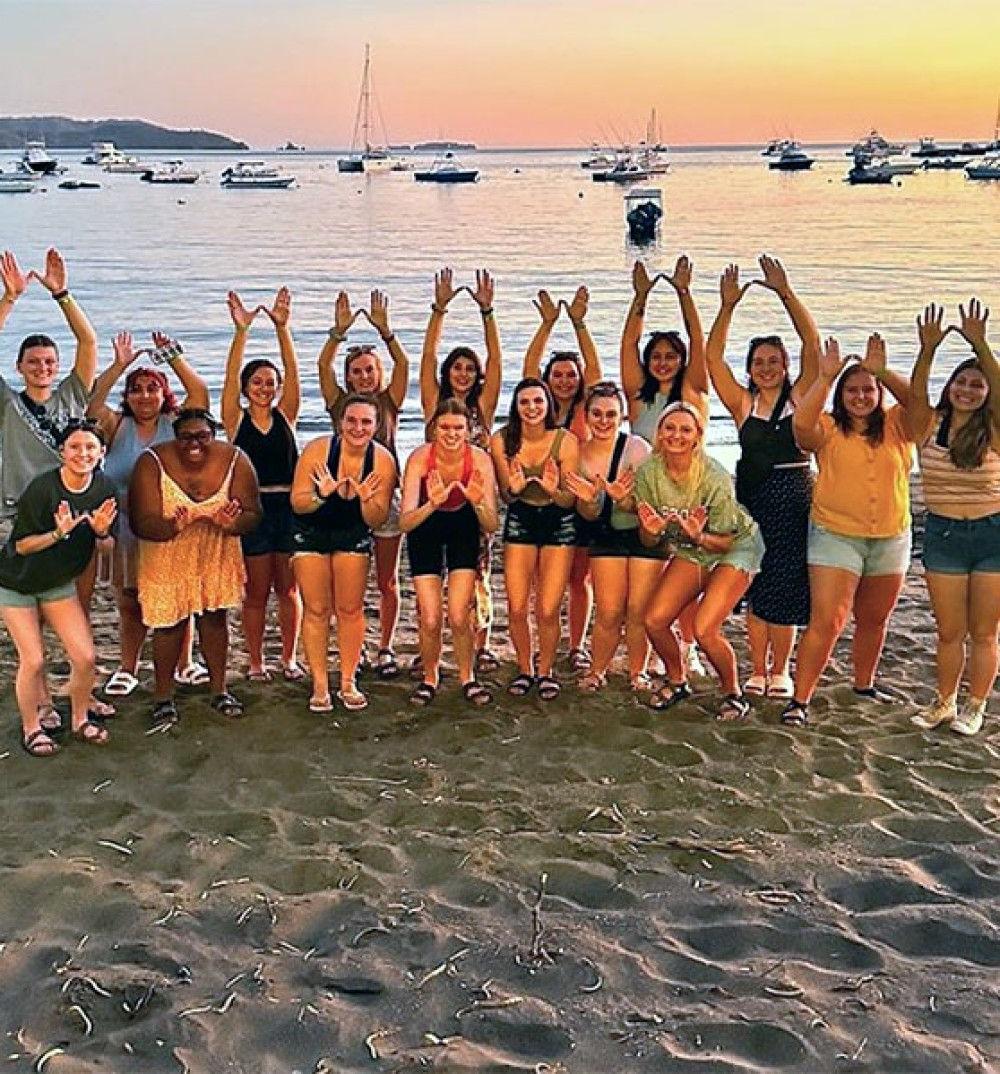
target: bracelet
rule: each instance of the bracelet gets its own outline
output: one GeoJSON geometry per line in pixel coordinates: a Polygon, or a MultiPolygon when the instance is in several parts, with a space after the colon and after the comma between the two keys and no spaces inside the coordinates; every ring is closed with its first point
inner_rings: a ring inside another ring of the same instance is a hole
{"type": "Polygon", "coordinates": [[[55,542],[58,543],[68,539],[71,532],[61,533],[57,528],[52,531],[52,535],[55,539],[55,542]]]}
{"type": "Polygon", "coordinates": [[[345,334],[341,332],[335,327],[328,328],[328,336],[331,341],[335,343],[341,343],[345,338],[345,334]]]}
{"type": "Polygon", "coordinates": [[[390,345],[396,337],[394,332],[390,332],[389,334],[381,337],[384,344],[390,345]]]}
{"type": "Polygon", "coordinates": [[[234,325],[234,334],[238,335],[241,334],[245,334],[249,332],[249,325],[240,325],[236,324],[238,325],[234,325]]]}
{"type": "Polygon", "coordinates": [[[63,289],[59,291],[51,294],[52,299],[57,302],[61,302],[70,295],[69,289],[63,289]]]}
{"type": "Polygon", "coordinates": [[[73,302],[74,302],[74,298],[68,291],[60,292],[61,297],[53,296],[58,304],[64,307],[73,302]]]}
{"type": "Polygon", "coordinates": [[[447,312],[446,307],[442,307],[438,306],[435,302],[432,302],[431,307],[432,312],[436,313],[443,316],[447,312]]]}
{"type": "Polygon", "coordinates": [[[481,308],[480,312],[482,317],[486,318],[494,315],[494,311],[493,307],[485,308],[486,309],[481,308]]]}

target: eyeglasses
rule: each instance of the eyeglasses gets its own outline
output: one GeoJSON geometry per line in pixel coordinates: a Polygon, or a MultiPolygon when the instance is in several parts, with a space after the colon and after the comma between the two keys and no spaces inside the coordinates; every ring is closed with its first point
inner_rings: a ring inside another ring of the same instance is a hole
{"type": "Polygon", "coordinates": [[[186,443],[197,443],[206,444],[212,441],[215,435],[213,431],[209,430],[201,430],[203,431],[180,433],[176,435],[176,440],[186,443]]]}

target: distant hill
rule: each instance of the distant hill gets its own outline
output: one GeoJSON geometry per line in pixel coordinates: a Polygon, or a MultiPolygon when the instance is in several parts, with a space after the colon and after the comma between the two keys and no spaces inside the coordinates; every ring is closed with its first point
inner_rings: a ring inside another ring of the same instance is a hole
{"type": "Polygon", "coordinates": [[[94,120],[81,120],[59,116],[33,116],[29,117],[0,117],[0,149],[22,148],[26,138],[43,138],[51,149],[87,149],[96,141],[112,141],[122,150],[248,150],[247,144],[213,132],[202,130],[175,130],[139,120],[106,119],[94,120]]]}

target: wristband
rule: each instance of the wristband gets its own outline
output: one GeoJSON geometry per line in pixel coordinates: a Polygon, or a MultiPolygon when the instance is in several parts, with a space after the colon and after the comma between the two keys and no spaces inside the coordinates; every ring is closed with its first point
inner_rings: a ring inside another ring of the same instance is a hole
{"type": "Polygon", "coordinates": [[[394,332],[391,332],[387,335],[381,336],[383,343],[389,346],[396,337],[394,332]]]}
{"type": "Polygon", "coordinates": [[[493,307],[483,309],[481,308],[480,312],[482,317],[486,318],[494,315],[494,311],[493,307]]]}
{"type": "Polygon", "coordinates": [[[447,312],[445,307],[438,306],[434,301],[431,305],[432,312],[436,313],[443,316],[447,312]]]}
{"type": "Polygon", "coordinates": [[[249,325],[240,325],[236,324],[238,325],[234,325],[234,333],[238,335],[241,334],[245,334],[249,332],[249,325]]]}
{"type": "Polygon", "coordinates": [[[70,296],[70,293],[68,289],[63,289],[59,291],[51,294],[52,299],[57,302],[61,302],[70,296]]]}
{"type": "Polygon", "coordinates": [[[341,343],[345,338],[345,334],[341,332],[335,327],[331,327],[328,331],[328,336],[331,341],[335,343],[341,343]]]}
{"type": "Polygon", "coordinates": [[[56,543],[67,540],[70,536],[70,532],[62,533],[56,528],[52,532],[53,536],[55,537],[56,543]]]}
{"type": "Polygon", "coordinates": [[[67,291],[62,293],[62,297],[56,298],[56,302],[62,307],[64,307],[75,301],[74,300],[73,296],[67,291]]]}

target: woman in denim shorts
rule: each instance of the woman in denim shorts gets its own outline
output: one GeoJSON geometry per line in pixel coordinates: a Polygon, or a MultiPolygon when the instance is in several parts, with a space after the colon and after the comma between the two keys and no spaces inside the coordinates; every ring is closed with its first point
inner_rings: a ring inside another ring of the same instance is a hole
{"type": "Polygon", "coordinates": [[[913,372],[910,407],[928,511],[924,541],[925,575],[937,628],[937,698],[932,706],[911,719],[922,730],[948,723],[957,734],[973,735],[981,728],[989,694],[997,674],[1000,612],[1000,368],[986,341],[987,311],[973,298],[967,310],[960,306],[961,326],[943,328],[943,308],[929,305],[918,322],[920,350],[913,372]],[[935,408],[928,401],[928,381],[934,354],[945,336],[954,329],[970,344],[975,356],[960,363],[950,376],[935,408]],[[969,693],[965,705],[959,710],[957,696],[965,666],[968,640],[969,693]]]}
{"type": "Polygon", "coordinates": [[[905,404],[909,382],[887,369],[884,341],[876,334],[870,336],[864,361],[851,363],[841,358],[837,340],[827,339],[820,362],[819,375],[794,413],[793,429],[798,446],[815,454],[819,473],[814,492],[807,551],[811,604],[810,622],[798,648],[794,695],[780,718],[786,725],[801,726],[808,721],[808,705],[835,645],[853,612],[855,624],[852,655],[855,694],[868,700],[891,701],[893,697],[876,688],[874,681],[890,617],[900,593],[910,558],[909,474],[912,463],[912,445],[905,404]],[[884,387],[900,400],[900,406],[884,409],[884,387]],[[823,406],[835,381],[831,413],[823,413],[823,406]]]}

